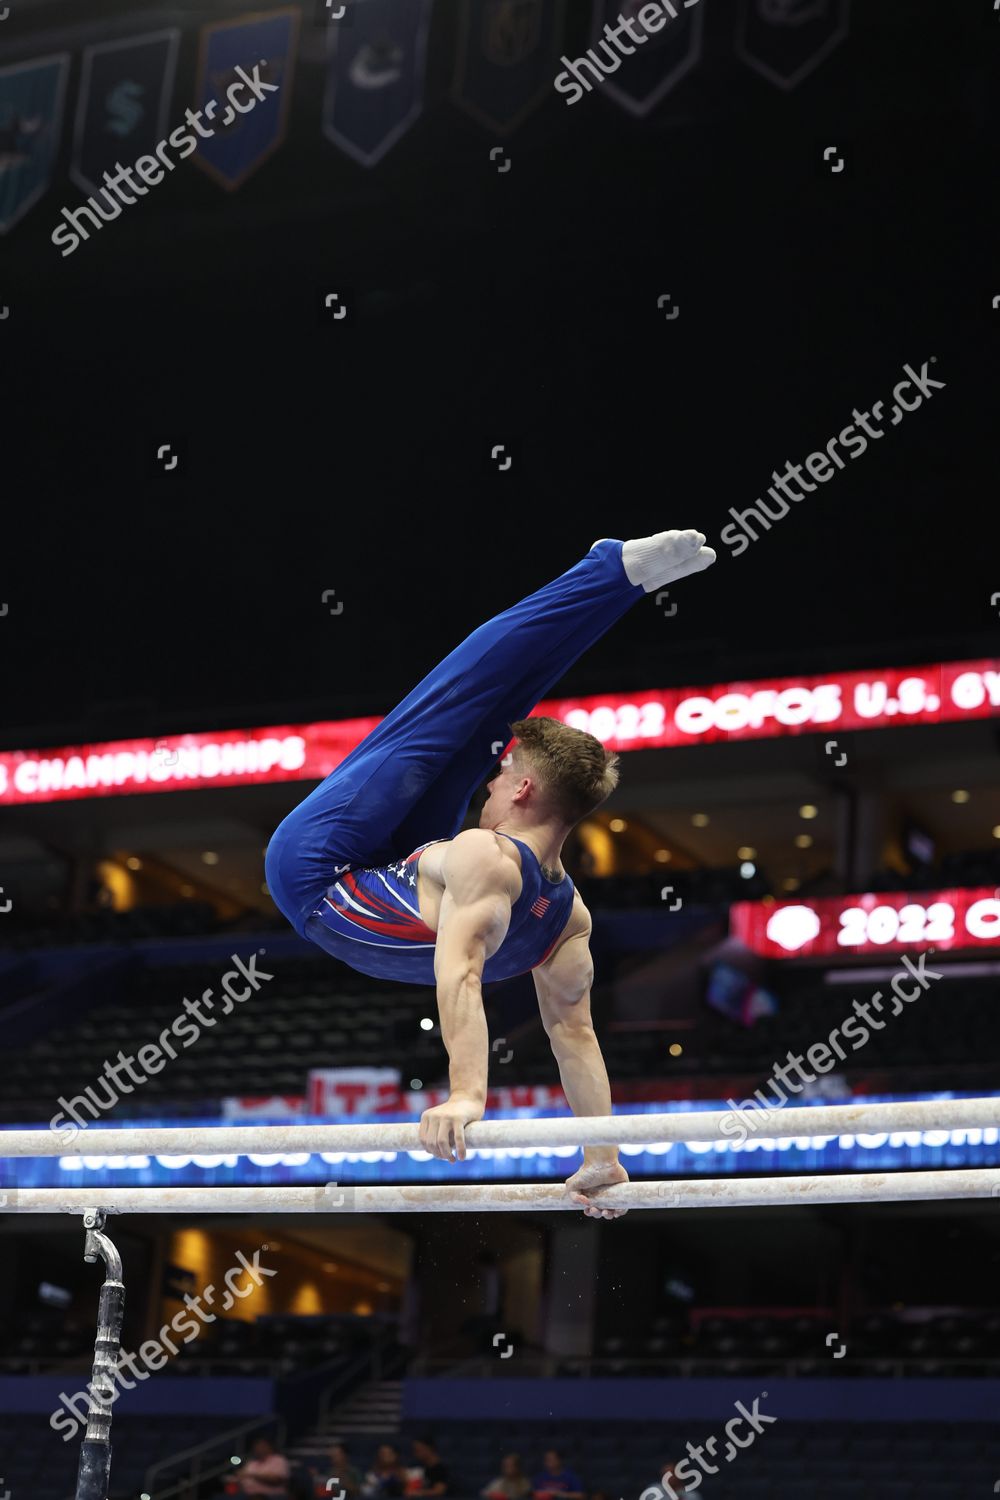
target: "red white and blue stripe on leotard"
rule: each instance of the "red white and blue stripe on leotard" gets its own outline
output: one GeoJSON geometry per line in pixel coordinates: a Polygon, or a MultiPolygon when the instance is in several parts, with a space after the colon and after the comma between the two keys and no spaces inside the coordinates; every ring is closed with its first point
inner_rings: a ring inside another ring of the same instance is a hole
{"type": "Polygon", "coordinates": [[[434,947],[435,933],[421,920],[416,895],[417,865],[425,843],[404,859],[388,866],[346,872],[324,895],[324,904],[340,914],[361,930],[371,932],[378,940],[401,941],[434,947]]]}
{"type": "MultiPolygon", "coordinates": [[[[327,891],[306,925],[306,935],[325,950],[364,973],[422,984],[435,983],[433,963],[436,935],[421,919],[416,892],[418,861],[425,847],[444,840],[429,840],[404,858],[385,866],[366,868],[346,867],[327,891]]],[[[543,877],[534,851],[515,838],[521,853],[522,892],[512,908],[510,926],[500,950],[484,964],[483,981],[506,979],[536,967],[549,956],[566,926],[573,903],[574,887],[568,876],[556,884],[543,877]]]]}

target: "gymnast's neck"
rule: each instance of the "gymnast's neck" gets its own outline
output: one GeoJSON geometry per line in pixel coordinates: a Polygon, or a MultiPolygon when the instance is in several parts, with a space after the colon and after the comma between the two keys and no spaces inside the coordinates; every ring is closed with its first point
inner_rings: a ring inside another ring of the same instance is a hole
{"type": "Polygon", "coordinates": [[[520,825],[517,819],[505,819],[493,826],[493,832],[506,835],[527,845],[535,855],[544,877],[551,882],[558,882],[567,877],[561,861],[562,848],[570,831],[565,825],[532,823],[526,826],[520,825]]]}

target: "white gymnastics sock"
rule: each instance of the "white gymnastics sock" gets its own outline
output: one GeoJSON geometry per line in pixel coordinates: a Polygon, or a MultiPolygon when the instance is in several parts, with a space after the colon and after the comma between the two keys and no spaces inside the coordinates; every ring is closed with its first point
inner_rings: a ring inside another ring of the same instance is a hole
{"type": "Polygon", "coordinates": [[[622,562],[629,581],[635,585],[641,585],[645,592],[651,592],[679,579],[704,570],[716,561],[716,552],[710,547],[705,546],[705,534],[689,529],[683,531],[669,530],[644,538],[624,541],[622,552],[622,562]]]}

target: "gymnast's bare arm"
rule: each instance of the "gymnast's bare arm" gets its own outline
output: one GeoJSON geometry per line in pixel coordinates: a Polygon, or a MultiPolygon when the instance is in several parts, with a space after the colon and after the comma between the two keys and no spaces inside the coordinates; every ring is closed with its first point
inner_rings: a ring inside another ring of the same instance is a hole
{"type": "MultiPolygon", "coordinates": [[[[578,1116],[610,1116],[612,1112],[611,1090],[606,1067],[591,1019],[590,994],[594,973],[590,948],[591,918],[582,900],[577,892],[566,933],[550,959],[533,971],[541,1018],[559,1068],[562,1085],[573,1113],[578,1116]]],[[[566,1181],[575,1202],[581,1203],[588,1218],[618,1218],[626,1210],[603,1207],[588,1195],[598,1189],[629,1180],[616,1147],[584,1147],[584,1166],[566,1181]]]]}
{"type": "Polygon", "coordinates": [[[498,951],[509,929],[512,906],[520,892],[520,872],[516,863],[502,851],[499,838],[489,830],[469,828],[445,845],[440,865],[444,888],[438,916],[434,967],[442,1037],[449,1056],[450,1096],[446,1103],[426,1110],[420,1119],[420,1138],[423,1148],[435,1156],[453,1161],[466,1158],[464,1126],[482,1117],[486,1103],[489,1051],[488,1030],[482,998],[482,976],[486,961],[498,951]]]}

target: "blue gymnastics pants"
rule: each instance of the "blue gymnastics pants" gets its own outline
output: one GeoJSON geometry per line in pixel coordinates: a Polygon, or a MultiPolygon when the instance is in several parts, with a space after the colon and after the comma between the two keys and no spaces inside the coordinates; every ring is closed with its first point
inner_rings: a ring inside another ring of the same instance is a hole
{"type": "Polygon", "coordinates": [[[572,664],[645,594],[641,586],[630,584],[621,561],[622,541],[602,539],[576,566],[478,628],[433,669],[277,828],[266,852],[266,879],[272,898],[300,935],[317,902],[336,879],[337,866],[374,867],[399,859],[430,840],[453,837],[461,829],[471,798],[487,778],[511,737],[510,724],[527,716],[572,664]]]}

